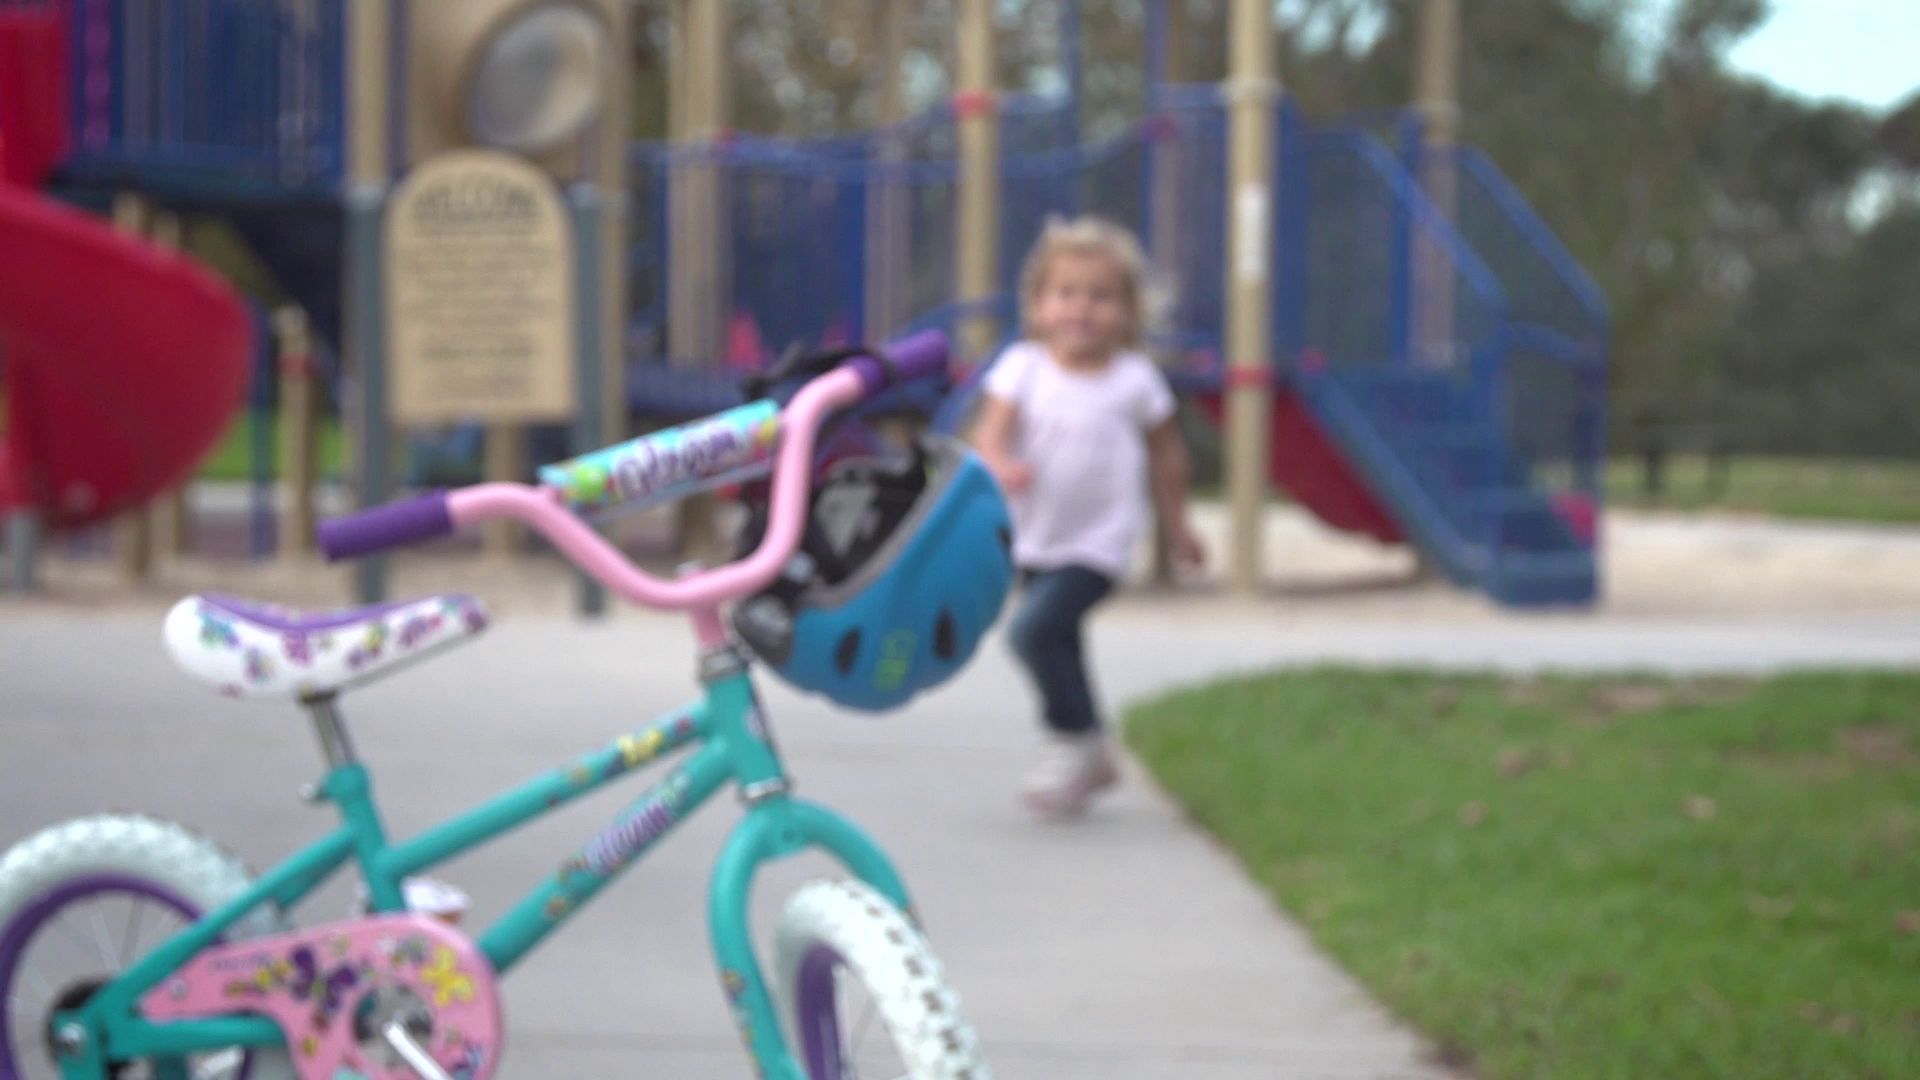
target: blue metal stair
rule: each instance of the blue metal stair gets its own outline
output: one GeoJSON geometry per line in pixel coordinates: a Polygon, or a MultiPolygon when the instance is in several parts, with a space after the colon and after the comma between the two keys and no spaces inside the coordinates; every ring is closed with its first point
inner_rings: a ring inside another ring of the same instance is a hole
{"type": "Polygon", "coordinates": [[[1380,497],[1391,506],[1410,538],[1449,578],[1464,587],[1483,589],[1503,605],[1589,604],[1598,594],[1595,548],[1530,475],[1530,467],[1512,447],[1471,383],[1444,372],[1382,367],[1325,370],[1296,376],[1302,398],[1380,497]]]}

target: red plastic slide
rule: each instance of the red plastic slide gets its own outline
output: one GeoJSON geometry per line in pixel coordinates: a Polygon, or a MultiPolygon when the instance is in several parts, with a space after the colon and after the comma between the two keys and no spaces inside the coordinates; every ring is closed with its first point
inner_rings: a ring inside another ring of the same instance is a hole
{"type": "MultiPolygon", "coordinates": [[[[1270,479],[1275,485],[1288,491],[1303,506],[1334,528],[1361,533],[1383,542],[1401,542],[1404,537],[1400,527],[1293,391],[1283,385],[1274,387],[1270,417],[1270,479]]],[[[1216,424],[1221,422],[1222,402],[1218,394],[1206,394],[1198,400],[1216,424]]]]}
{"type": "Polygon", "coordinates": [[[0,390],[6,398],[6,426],[0,436],[0,511],[37,507],[50,530],[80,528],[141,504],[183,482],[243,404],[251,337],[247,312],[235,294],[211,273],[190,261],[118,233],[101,220],[0,181],[0,390]]]}

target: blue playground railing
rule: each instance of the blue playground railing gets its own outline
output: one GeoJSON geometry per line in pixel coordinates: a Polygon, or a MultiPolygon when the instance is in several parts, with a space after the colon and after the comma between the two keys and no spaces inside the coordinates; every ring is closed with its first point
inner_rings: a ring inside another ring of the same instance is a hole
{"type": "MultiPolygon", "coordinates": [[[[1296,371],[1332,373],[1347,392],[1393,378],[1417,379],[1463,436],[1472,436],[1477,421],[1505,410],[1510,342],[1507,298],[1500,282],[1378,138],[1359,130],[1330,130],[1307,133],[1287,145],[1297,156],[1310,213],[1304,217],[1299,282],[1306,295],[1289,303],[1301,312],[1298,347],[1290,356],[1296,371]],[[1424,260],[1429,280],[1414,291],[1407,283],[1424,260]],[[1416,267],[1409,268],[1402,252],[1415,252],[1416,267]],[[1423,293],[1425,303],[1410,303],[1413,291],[1423,293]]],[[[1462,456],[1460,469],[1440,482],[1418,473],[1419,446],[1401,441],[1411,433],[1362,394],[1344,393],[1325,407],[1356,410],[1341,427],[1344,437],[1362,443],[1362,455],[1378,463],[1374,482],[1395,486],[1394,501],[1429,507],[1422,519],[1451,526],[1422,538],[1430,550],[1458,546],[1457,562],[1472,562],[1470,551],[1500,547],[1498,517],[1474,518],[1446,492],[1497,486],[1501,464],[1497,455],[1462,456]]]]}
{"type": "Polygon", "coordinates": [[[228,194],[253,189],[312,192],[334,190],[343,174],[346,101],[346,13],[349,0],[57,0],[69,19],[72,176],[97,181],[138,180],[147,188],[174,181],[228,194]]]}
{"type": "Polygon", "coordinates": [[[1547,487],[1584,498],[1597,510],[1604,493],[1600,471],[1605,458],[1606,388],[1610,325],[1605,299],[1595,283],[1487,157],[1475,148],[1461,148],[1432,155],[1435,164],[1451,172],[1455,219],[1465,239],[1482,255],[1509,293],[1512,323],[1511,396],[1525,407],[1513,409],[1507,418],[1507,435],[1547,487]]]}
{"type": "MultiPolygon", "coordinates": [[[[1158,330],[1186,350],[1218,353],[1223,340],[1225,325],[1226,214],[1225,179],[1228,174],[1227,118],[1216,87],[1162,87],[1158,107],[1149,120],[1144,202],[1149,209],[1149,224],[1144,234],[1156,275],[1154,292],[1158,330]]],[[[1276,322],[1285,321],[1276,310],[1276,322]]]]}
{"type": "Polygon", "coordinates": [[[1309,300],[1304,310],[1304,342],[1337,365],[1395,363],[1431,369],[1471,370],[1484,387],[1500,377],[1505,324],[1510,306],[1503,282],[1381,142],[1367,133],[1337,129],[1312,132],[1290,144],[1306,154],[1307,248],[1303,262],[1309,300]],[[1406,279],[1421,275],[1420,255],[1427,254],[1437,279],[1422,283],[1447,310],[1423,312],[1406,279]],[[1413,252],[1413,263],[1398,257],[1401,249],[1413,252]],[[1394,340],[1399,331],[1411,334],[1407,341],[1394,340]],[[1412,326],[1424,314],[1424,327],[1412,326]]]}
{"type": "MultiPolygon", "coordinates": [[[[958,143],[952,110],[944,104],[895,126],[855,136],[800,141],[734,133],[709,145],[636,144],[630,153],[634,223],[629,259],[636,324],[630,338],[637,357],[690,366],[710,358],[666,357],[666,321],[676,309],[670,276],[671,244],[700,241],[672,235],[675,176],[697,180],[721,201],[727,236],[719,252],[723,290],[717,328],[727,363],[738,366],[766,360],[791,344],[828,343],[862,337],[871,323],[872,281],[877,274],[889,278],[882,324],[897,325],[948,301],[954,292],[953,239],[958,143]],[[869,241],[884,234],[900,241],[883,248],[869,241]]],[[[1002,142],[1009,164],[1007,184],[1029,183],[1044,188],[1049,211],[1065,212],[1089,191],[1071,160],[1014,174],[1060,144],[1064,110],[1057,101],[1015,95],[1003,103],[1002,142]]],[[[1005,277],[1016,273],[1021,250],[1009,249],[1001,257],[1005,277]]],[[[1025,220],[1002,225],[1004,235],[1025,242],[1025,220]]]]}
{"type": "MultiPolygon", "coordinates": [[[[1150,339],[1167,351],[1217,361],[1226,319],[1227,121],[1218,86],[1156,86],[1146,116],[1113,138],[1086,144],[1068,102],[1017,95],[1002,98],[998,291],[987,300],[955,305],[958,126],[944,104],[885,130],[815,141],[735,135],[706,146],[639,144],[630,152],[629,351],[635,405],[655,397],[664,413],[699,412],[734,392],[733,379],[790,346],[862,339],[873,332],[991,317],[1004,337],[1017,331],[1016,281],[1027,250],[1048,216],[1093,212],[1133,228],[1150,249],[1163,302],[1150,339]],[[675,302],[675,289],[705,285],[671,280],[672,244],[714,244],[719,288],[699,305],[675,302]],[[670,318],[711,316],[721,355],[669,357],[670,318]],[[673,235],[679,179],[715,206],[718,236],[673,235]]],[[[1289,103],[1276,119],[1278,167],[1270,197],[1273,360],[1282,379],[1330,373],[1315,393],[1351,396],[1350,438],[1394,437],[1380,402],[1413,388],[1440,394],[1441,414],[1413,442],[1380,449],[1429,490],[1406,497],[1447,499],[1420,462],[1432,450],[1496,502],[1524,502],[1515,491],[1545,488],[1555,511],[1599,507],[1609,323],[1600,291],[1488,159],[1474,149],[1432,150],[1409,112],[1374,112],[1316,125],[1289,103]]],[[[344,175],[348,0],[0,0],[0,8],[57,8],[69,21],[71,153],[68,178],[212,196],[337,195],[344,175]]],[[[1456,523],[1466,543],[1500,552],[1512,522],[1539,522],[1504,504],[1491,513],[1460,498],[1427,516],[1456,523]]]]}

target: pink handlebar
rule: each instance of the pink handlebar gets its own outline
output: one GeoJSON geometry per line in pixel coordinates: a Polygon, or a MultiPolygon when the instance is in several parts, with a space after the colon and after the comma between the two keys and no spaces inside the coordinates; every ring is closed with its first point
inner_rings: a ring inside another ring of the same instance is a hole
{"type": "Polygon", "coordinates": [[[862,399],[866,391],[859,373],[844,366],[811,382],[796,396],[783,414],[781,443],[776,463],[768,530],[756,550],[743,560],[675,581],[661,580],[638,569],[617,549],[565,507],[558,490],[511,483],[483,484],[451,492],[446,500],[453,524],[459,528],[503,516],[523,520],[543,535],[579,567],[616,594],[644,606],[680,610],[710,606],[757,591],[776,578],[800,542],[807,510],[813,447],[822,421],[834,410],[862,399]]]}
{"type": "Polygon", "coordinates": [[[776,578],[800,542],[807,512],[814,448],[820,428],[831,414],[894,382],[941,373],[947,364],[948,342],[942,333],[929,331],[897,341],[886,350],[885,360],[860,355],[804,385],[781,414],[768,528],[757,548],[743,560],[678,580],[666,581],[643,572],[574,513],[559,488],[512,483],[488,483],[447,492],[435,492],[322,523],[322,545],[330,558],[351,557],[438,535],[492,519],[515,518],[531,525],[584,571],[619,596],[647,606],[679,610],[705,608],[755,592],[776,578]]]}

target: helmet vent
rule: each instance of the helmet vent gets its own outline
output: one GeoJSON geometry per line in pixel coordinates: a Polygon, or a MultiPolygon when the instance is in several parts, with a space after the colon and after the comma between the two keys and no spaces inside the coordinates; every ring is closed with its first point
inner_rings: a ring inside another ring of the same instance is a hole
{"type": "Polygon", "coordinates": [[[858,629],[851,629],[843,635],[836,646],[834,653],[834,665],[842,676],[850,674],[856,661],[860,643],[860,633],[858,629]]]}
{"type": "Polygon", "coordinates": [[[1009,528],[1003,525],[997,528],[997,536],[1003,548],[1011,557],[1012,547],[1012,536],[1009,528]]]}
{"type": "Polygon", "coordinates": [[[942,609],[936,622],[933,646],[934,654],[943,661],[951,661],[957,652],[958,644],[958,632],[950,611],[942,609]]]}

